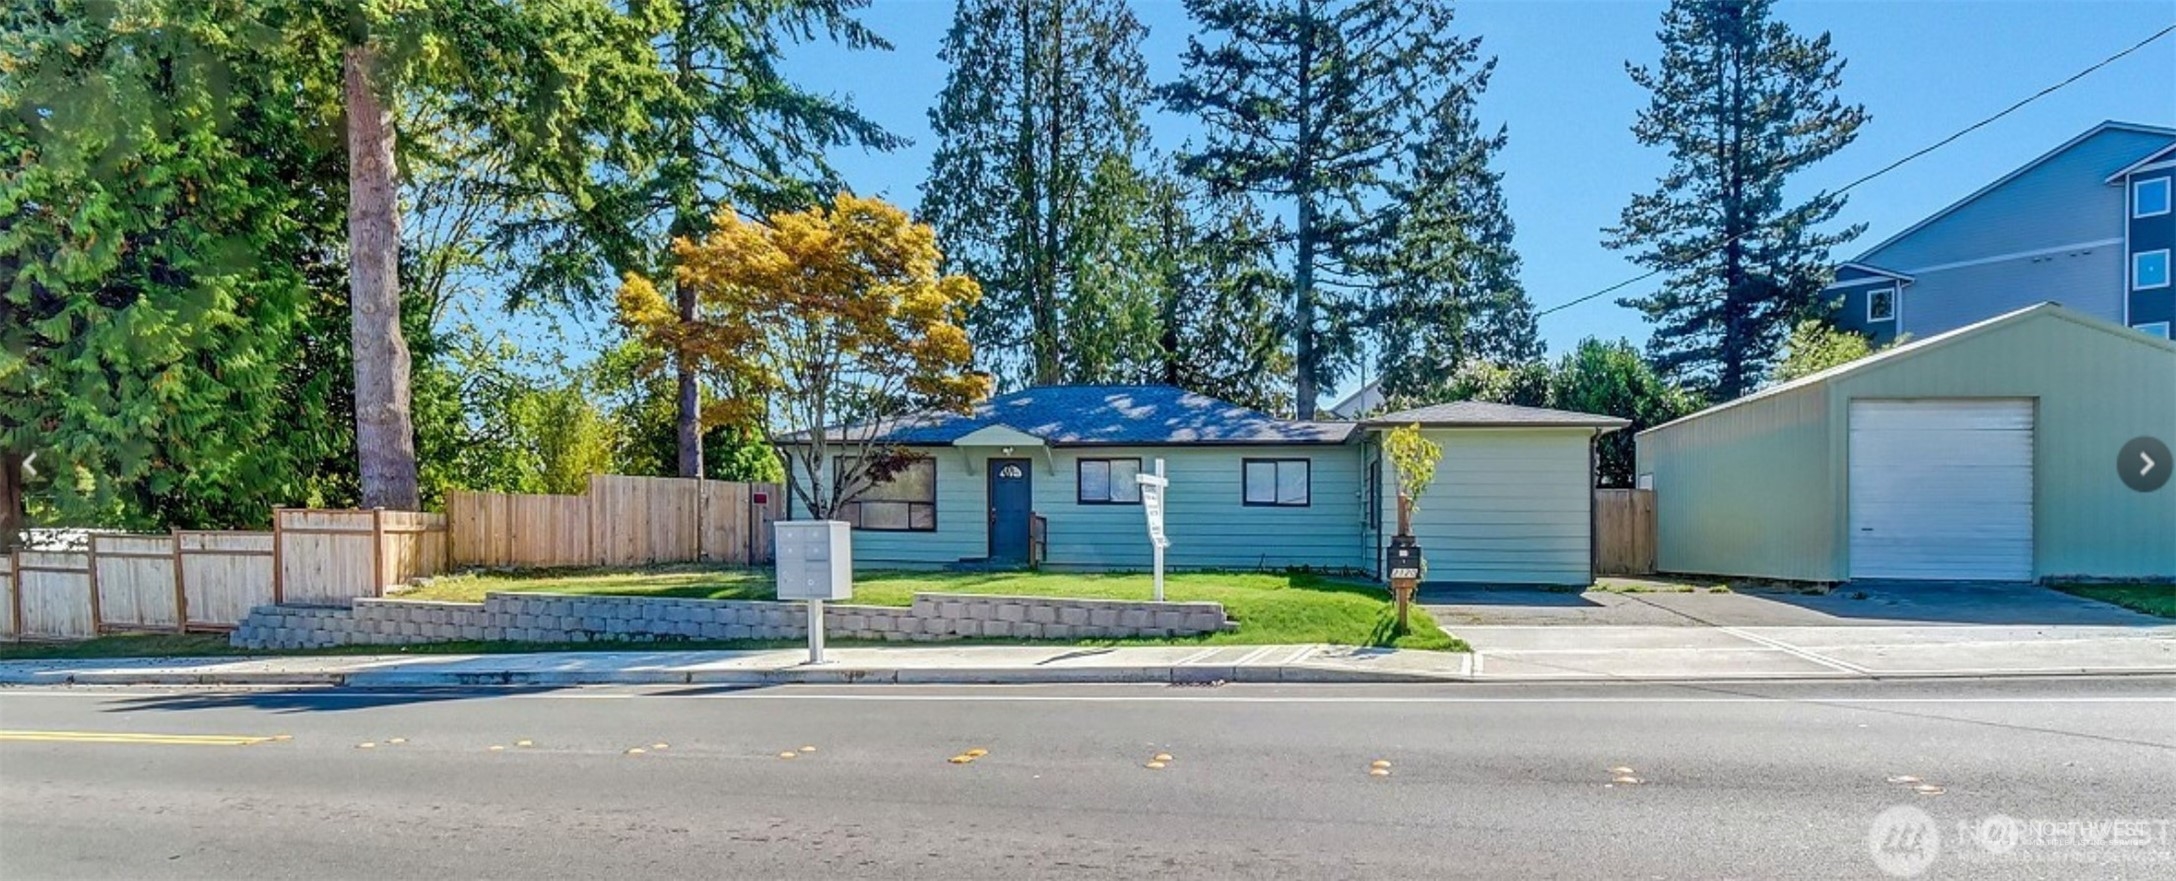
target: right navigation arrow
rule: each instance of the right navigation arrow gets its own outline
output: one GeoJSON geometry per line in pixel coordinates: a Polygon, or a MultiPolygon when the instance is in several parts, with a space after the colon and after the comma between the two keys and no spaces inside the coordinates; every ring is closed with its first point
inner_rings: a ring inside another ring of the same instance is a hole
{"type": "Polygon", "coordinates": [[[2141,451],[2139,455],[2144,464],[2139,473],[2141,477],[2144,476],[2152,471],[2157,463],[2148,453],[2141,451]]]}

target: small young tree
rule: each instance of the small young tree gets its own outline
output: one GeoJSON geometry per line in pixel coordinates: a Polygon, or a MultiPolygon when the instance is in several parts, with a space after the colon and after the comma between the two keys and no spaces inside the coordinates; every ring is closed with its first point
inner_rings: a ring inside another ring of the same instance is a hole
{"type": "Polygon", "coordinates": [[[650,345],[726,377],[728,393],[703,411],[706,424],[744,424],[763,419],[808,429],[805,442],[777,447],[794,496],[815,519],[832,519],[841,507],[890,477],[903,456],[880,438],[882,426],[913,414],[936,411],[965,412],[990,393],[991,378],[971,370],[972,347],[963,323],[967,310],[979,299],[979,288],[970,277],[941,275],[933,230],[881,200],[839,194],[829,206],[772,215],[767,223],[746,221],[728,209],[702,239],[674,241],[677,290],[697,293],[697,319],[688,322],[650,279],[630,274],[619,293],[621,321],[650,345]],[[825,473],[835,455],[837,474],[825,473]]]}
{"type": "Polygon", "coordinates": [[[1436,467],[1441,457],[1440,446],[1424,438],[1417,423],[1392,430],[1385,435],[1384,444],[1386,454],[1396,471],[1400,504],[1399,530],[1402,535],[1409,531],[1408,518],[1411,512],[1418,510],[1418,500],[1433,482],[1436,467]]]}

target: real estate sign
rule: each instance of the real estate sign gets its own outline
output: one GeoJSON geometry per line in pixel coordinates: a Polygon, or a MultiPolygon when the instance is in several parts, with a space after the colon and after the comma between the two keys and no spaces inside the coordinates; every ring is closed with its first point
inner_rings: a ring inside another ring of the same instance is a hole
{"type": "Polygon", "coordinates": [[[1161,602],[1164,598],[1164,551],[1169,545],[1164,526],[1164,497],[1170,481],[1164,476],[1164,460],[1159,458],[1154,461],[1154,474],[1138,474],[1135,480],[1139,483],[1149,537],[1152,544],[1153,559],[1154,599],[1161,602]]]}

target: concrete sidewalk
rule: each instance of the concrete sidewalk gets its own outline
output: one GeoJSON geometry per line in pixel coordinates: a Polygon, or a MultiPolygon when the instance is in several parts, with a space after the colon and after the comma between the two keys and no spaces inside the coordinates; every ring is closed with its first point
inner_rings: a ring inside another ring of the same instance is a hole
{"type": "Polygon", "coordinates": [[[2176,626],[2136,627],[2026,625],[1764,626],[1733,627],[1548,625],[1544,626],[1453,626],[1447,629],[1473,646],[1472,678],[1479,681],[1672,680],[1975,677],[2176,673],[2176,626]]]}
{"type": "Polygon", "coordinates": [[[1199,647],[1085,648],[1074,646],[916,646],[831,649],[825,666],[808,666],[804,649],[749,651],[636,651],[471,655],[298,656],[270,658],[125,659],[0,662],[0,685],[340,685],[356,687],[421,687],[494,685],[685,684],[740,685],[875,683],[959,684],[1252,682],[1257,683],[1717,681],[2143,674],[2176,674],[2176,627],[1919,626],[1729,627],[1553,625],[1452,627],[1476,648],[1473,654],[1306,645],[1199,647]]]}
{"type": "Polygon", "coordinates": [[[1198,647],[1089,648],[1061,645],[839,648],[826,650],[827,664],[808,666],[806,649],[747,651],[640,651],[467,655],[298,656],[274,658],[162,658],[0,662],[0,685],[337,685],[355,687],[414,687],[495,685],[682,684],[749,685],[870,683],[967,684],[1202,682],[1421,682],[1462,680],[1472,673],[1469,654],[1305,645],[1198,647]]]}

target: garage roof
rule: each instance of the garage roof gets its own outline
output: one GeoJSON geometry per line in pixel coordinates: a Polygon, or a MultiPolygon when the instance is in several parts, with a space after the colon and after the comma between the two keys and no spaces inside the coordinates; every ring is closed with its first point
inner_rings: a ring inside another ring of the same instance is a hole
{"type": "Polygon", "coordinates": [[[1398,426],[1418,423],[1425,427],[1587,427],[1613,430],[1630,425],[1628,419],[1569,411],[1475,401],[1458,401],[1404,410],[1372,418],[1367,422],[1371,426],[1398,426]]]}
{"type": "Polygon", "coordinates": [[[1853,374],[1888,366],[1987,332],[1991,330],[2043,315],[2060,318],[2111,334],[2126,341],[2149,345],[2176,353],[2176,342],[2154,338],[2068,309],[2052,302],[2044,302],[1883,351],[1873,355],[1768,388],[1642,431],[1642,435],[1706,417],[1750,403],[1853,374]]]}

